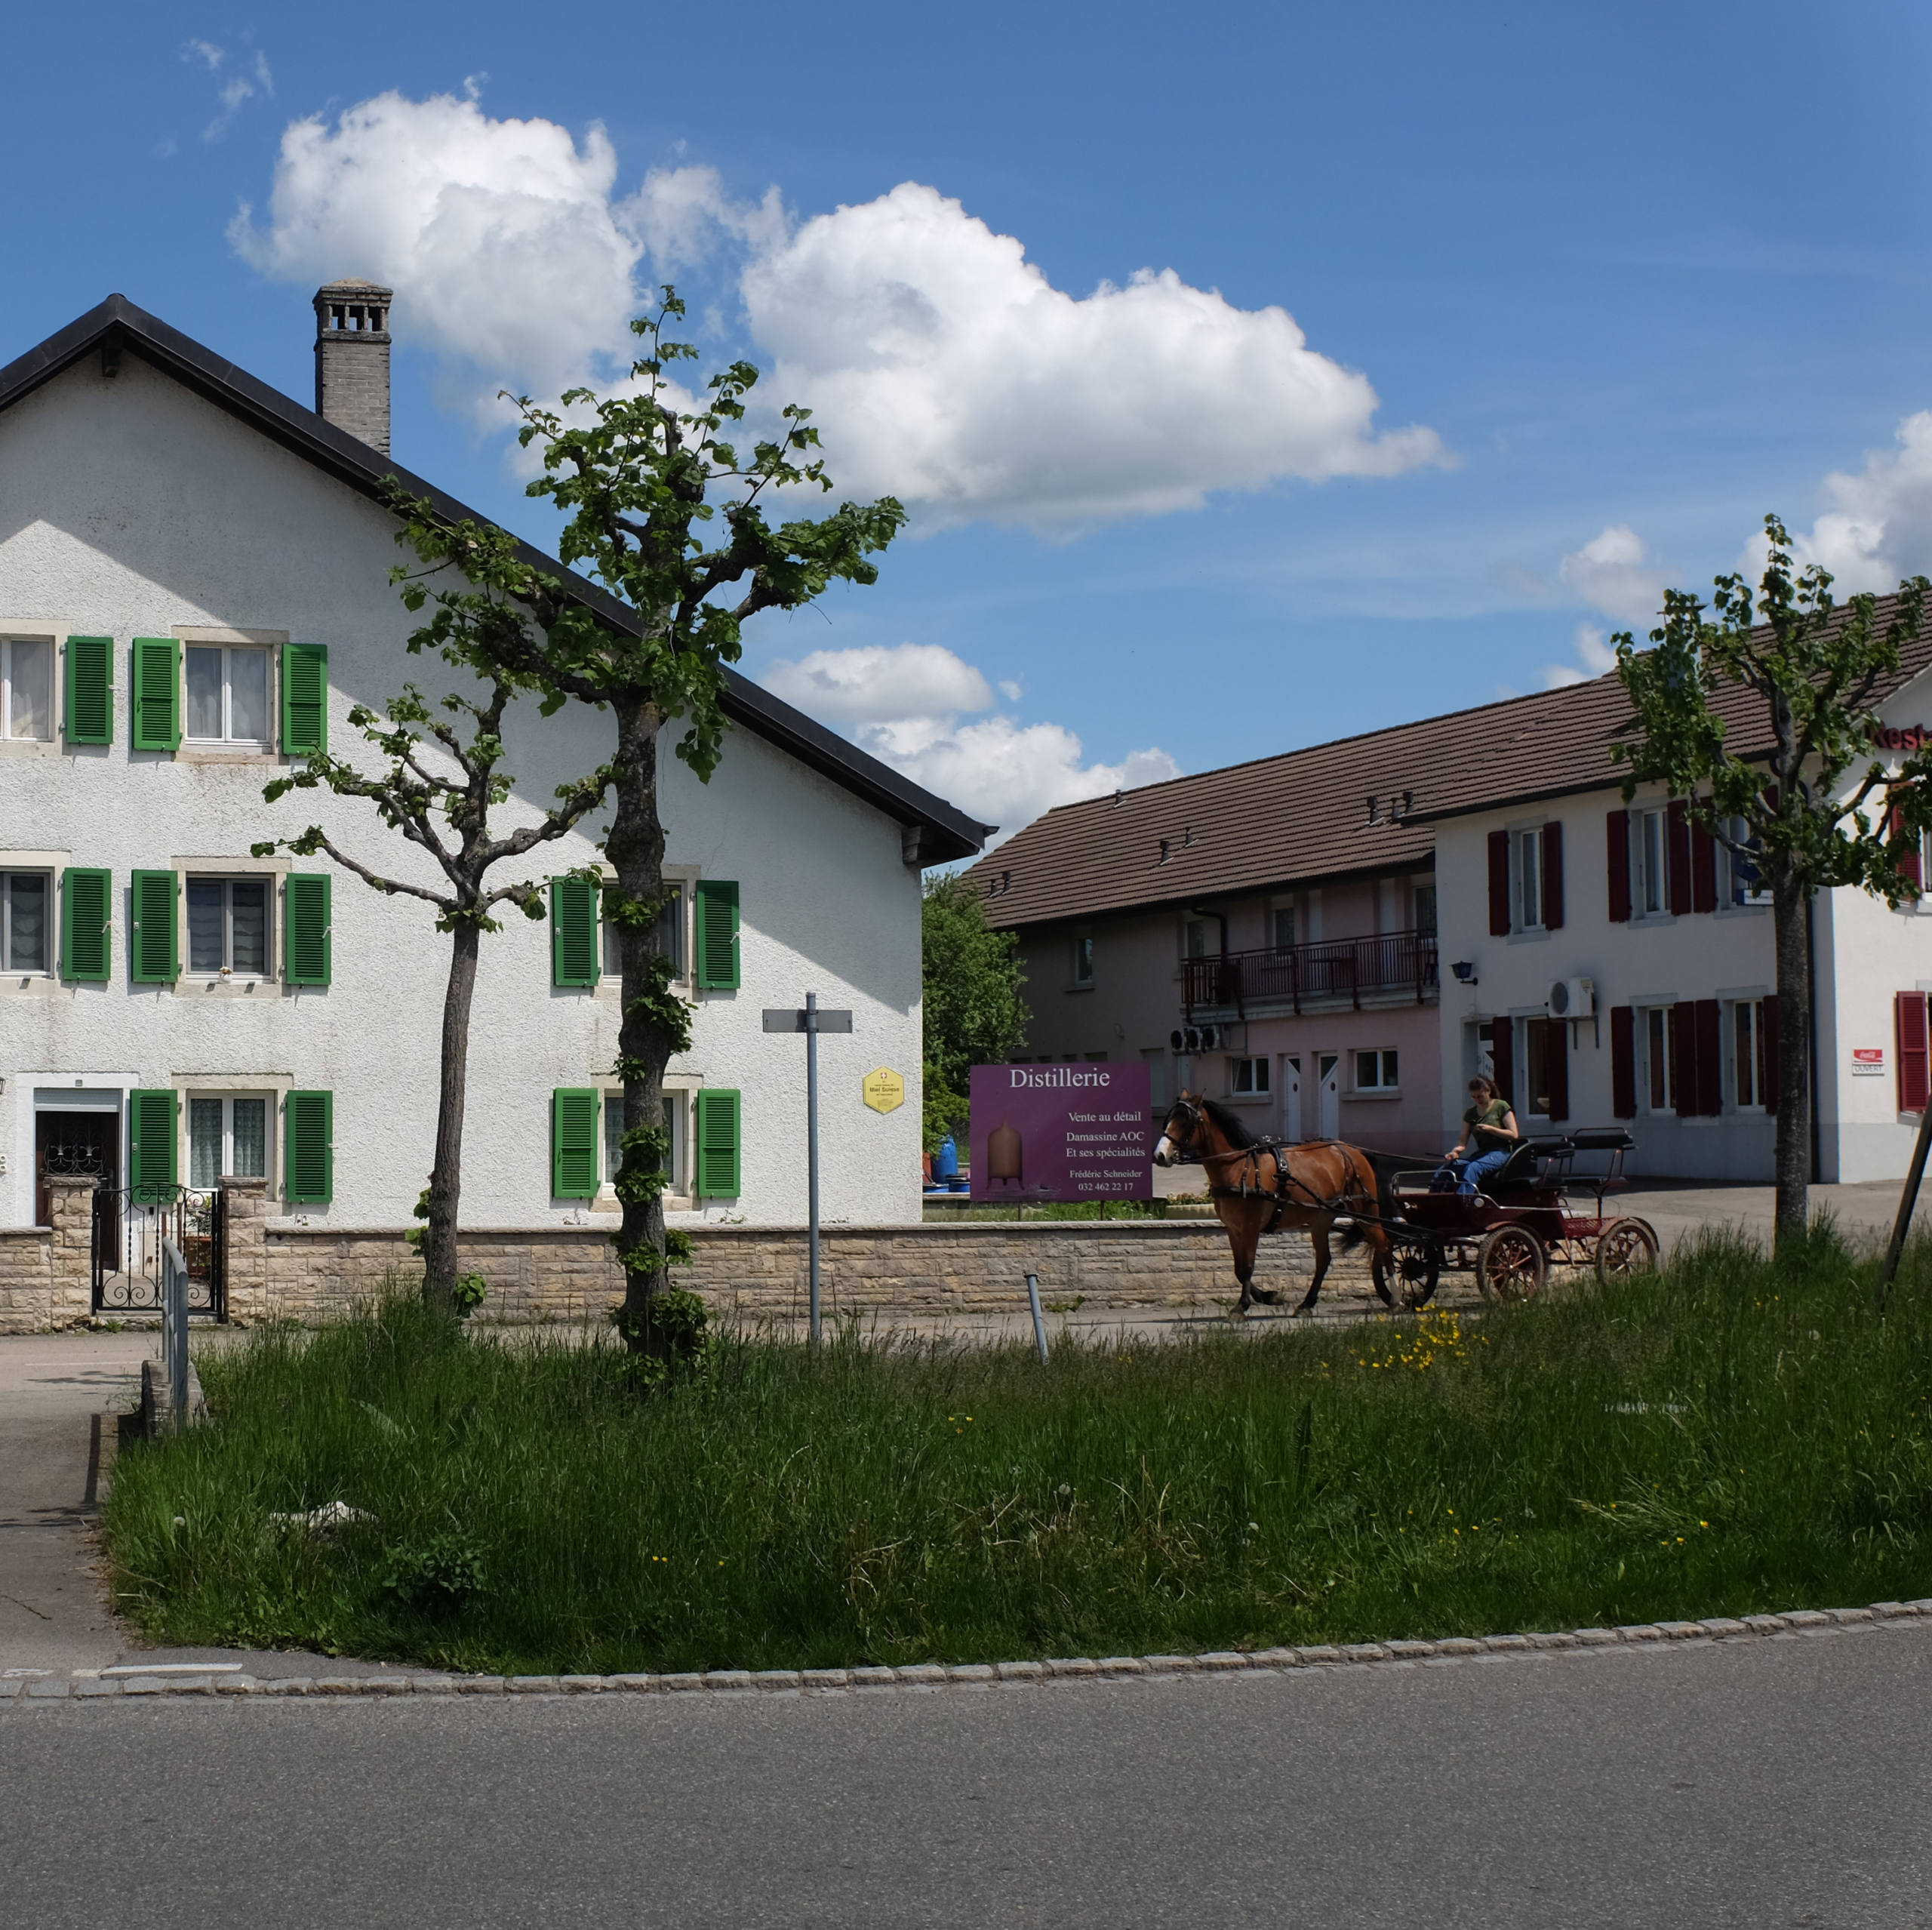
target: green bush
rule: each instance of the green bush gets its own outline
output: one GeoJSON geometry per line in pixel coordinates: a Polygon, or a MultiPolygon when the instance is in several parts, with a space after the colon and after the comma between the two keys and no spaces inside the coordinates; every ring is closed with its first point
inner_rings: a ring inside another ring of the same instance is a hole
{"type": "Polygon", "coordinates": [[[401,1298],[314,1334],[270,1328],[202,1362],[215,1424],[122,1454],[106,1513],[122,1605],[158,1639],[305,1645],[520,1672],[814,1666],[1210,1648],[1575,1627],[1914,1597],[1932,1593],[1932,1254],[1916,1246],[1886,1315],[1874,1310],[1872,1270],[1827,1230],[1779,1263],[1713,1239],[1655,1276],[1506,1310],[1091,1347],[1062,1338],[1043,1368],[1029,1348],[894,1344],[848,1330],[818,1352],[786,1341],[713,1335],[699,1371],[649,1382],[618,1344],[468,1330],[401,1298]],[[331,1538],[268,1531],[268,1517],[341,1500],[359,1513],[331,1538]]]}

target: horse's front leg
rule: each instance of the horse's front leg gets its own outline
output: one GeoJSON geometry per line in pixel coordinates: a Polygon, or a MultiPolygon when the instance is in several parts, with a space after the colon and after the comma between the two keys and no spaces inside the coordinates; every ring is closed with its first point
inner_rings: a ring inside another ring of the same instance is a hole
{"type": "Polygon", "coordinates": [[[1241,1294],[1232,1315],[1237,1319],[1244,1318],[1255,1297],[1251,1287],[1260,1234],[1259,1218],[1248,1201],[1223,1201],[1217,1205],[1217,1213],[1229,1234],[1232,1261],[1241,1294]]]}
{"type": "Polygon", "coordinates": [[[1315,1308],[1325,1275],[1329,1268],[1331,1257],[1326,1223],[1318,1220],[1311,1224],[1309,1230],[1315,1261],[1313,1277],[1307,1292],[1294,1311],[1297,1316],[1312,1313],[1315,1308]]]}

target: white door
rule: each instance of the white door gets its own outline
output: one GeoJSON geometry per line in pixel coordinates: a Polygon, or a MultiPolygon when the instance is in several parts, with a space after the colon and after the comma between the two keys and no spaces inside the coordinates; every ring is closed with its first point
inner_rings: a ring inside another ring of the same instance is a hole
{"type": "Polygon", "coordinates": [[[1319,1083],[1318,1105],[1318,1137],[1327,1140],[1340,1137],[1340,1054],[1324,1053],[1317,1055],[1319,1083]]]}
{"type": "Polygon", "coordinates": [[[1282,1118],[1281,1131],[1283,1139],[1291,1144],[1302,1139],[1301,1062],[1299,1055],[1286,1055],[1281,1061],[1282,1118]]]}

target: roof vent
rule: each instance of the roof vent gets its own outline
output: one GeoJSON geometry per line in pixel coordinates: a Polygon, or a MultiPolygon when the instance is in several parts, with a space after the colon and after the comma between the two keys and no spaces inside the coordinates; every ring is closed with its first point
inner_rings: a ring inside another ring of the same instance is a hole
{"type": "Polygon", "coordinates": [[[316,316],[316,412],[326,420],[386,455],[391,449],[390,317],[392,289],[352,278],[326,285],[312,298],[316,316]]]}
{"type": "Polygon", "coordinates": [[[1367,822],[1371,826],[1379,822],[1378,799],[1375,794],[1369,794],[1367,799],[1367,822]]]}
{"type": "Polygon", "coordinates": [[[1117,809],[1121,806],[1124,792],[1119,788],[1116,788],[1112,798],[1112,808],[1117,809]]]}
{"type": "Polygon", "coordinates": [[[1158,861],[1158,864],[1165,865],[1170,860],[1170,840],[1162,838],[1159,842],[1159,854],[1158,861]]]}

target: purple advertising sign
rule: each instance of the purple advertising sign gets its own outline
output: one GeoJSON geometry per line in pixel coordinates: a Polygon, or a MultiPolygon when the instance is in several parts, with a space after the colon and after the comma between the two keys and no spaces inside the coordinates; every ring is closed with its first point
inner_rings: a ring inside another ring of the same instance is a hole
{"type": "Polygon", "coordinates": [[[1152,1194],[1150,1068],[1143,1063],[974,1066],[971,1073],[971,1197],[988,1203],[1148,1199],[1152,1194]]]}

